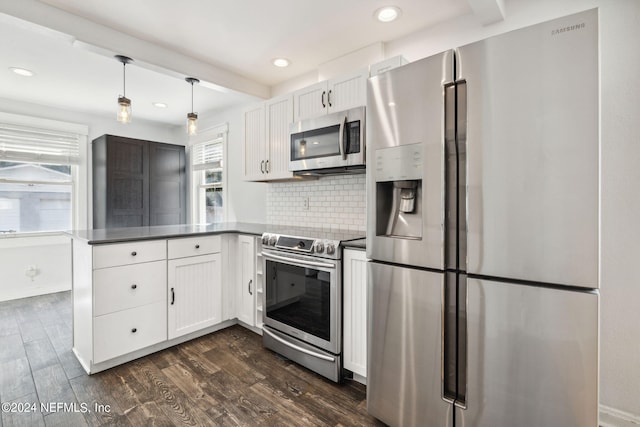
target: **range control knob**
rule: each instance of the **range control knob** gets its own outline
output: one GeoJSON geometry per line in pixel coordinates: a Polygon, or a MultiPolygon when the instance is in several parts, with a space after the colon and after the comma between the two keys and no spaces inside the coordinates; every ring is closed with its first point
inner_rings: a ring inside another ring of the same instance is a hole
{"type": "Polygon", "coordinates": [[[326,246],[326,253],[330,255],[333,255],[335,252],[335,248],[334,244],[330,243],[329,242],[326,246]]]}
{"type": "Polygon", "coordinates": [[[262,239],[262,243],[263,245],[267,245],[269,240],[269,235],[267,234],[263,234],[262,239]]]}
{"type": "Polygon", "coordinates": [[[271,246],[275,246],[277,239],[278,238],[274,235],[271,235],[269,238],[269,242],[267,243],[271,246]]]}
{"type": "Polygon", "coordinates": [[[318,253],[322,253],[324,250],[324,244],[321,242],[319,242],[315,244],[315,252],[318,253]]]}

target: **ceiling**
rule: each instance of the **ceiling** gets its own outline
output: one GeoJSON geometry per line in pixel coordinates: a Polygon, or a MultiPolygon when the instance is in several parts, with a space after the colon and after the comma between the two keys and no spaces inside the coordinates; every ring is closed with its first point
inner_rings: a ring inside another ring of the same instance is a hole
{"type": "Polygon", "coordinates": [[[11,42],[0,44],[0,98],[21,101],[115,117],[117,96],[122,94],[122,65],[113,58],[114,53],[133,57],[134,62],[126,67],[126,96],[132,99],[133,118],[182,126],[191,107],[190,85],[183,80],[185,76],[199,77],[204,84],[194,86],[194,108],[201,113],[244,103],[269,96],[271,86],[318,69],[321,64],[377,42],[393,40],[414,32],[473,12],[478,3],[495,4],[497,0],[321,0],[192,0],[179,2],[172,0],[23,0],[0,5],[0,37],[11,42]],[[397,21],[385,24],[376,21],[372,15],[378,7],[389,4],[399,6],[403,13],[397,21]],[[9,72],[8,67],[23,67],[36,72],[35,77],[22,77],[9,72]],[[288,68],[277,68],[270,63],[274,57],[286,57],[292,62],[288,68]],[[169,108],[161,109],[153,106],[152,102],[165,102],[169,108]]]}

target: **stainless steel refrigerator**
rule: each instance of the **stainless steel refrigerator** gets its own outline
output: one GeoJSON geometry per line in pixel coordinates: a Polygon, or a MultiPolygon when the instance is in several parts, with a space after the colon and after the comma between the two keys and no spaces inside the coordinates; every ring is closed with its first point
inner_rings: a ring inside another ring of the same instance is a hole
{"type": "Polygon", "coordinates": [[[370,413],[391,426],[598,426],[599,237],[599,114],[598,13],[595,9],[497,36],[408,64],[368,80],[367,131],[367,228],[369,327],[367,408],[370,413]]]}

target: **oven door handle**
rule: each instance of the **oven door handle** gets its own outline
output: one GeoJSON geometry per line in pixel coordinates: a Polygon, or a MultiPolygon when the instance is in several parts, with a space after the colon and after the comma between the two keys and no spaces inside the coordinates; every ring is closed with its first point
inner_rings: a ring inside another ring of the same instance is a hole
{"type": "Polygon", "coordinates": [[[268,258],[273,260],[285,262],[291,264],[295,264],[313,267],[328,268],[336,268],[336,264],[310,261],[295,258],[291,258],[283,256],[276,255],[268,253],[262,252],[263,257],[268,258]]]}
{"type": "Polygon", "coordinates": [[[263,332],[267,334],[272,338],[282,344],[295,350],[317,358],[331,362],[335,362],[335,358],[323,354],[317,353],[291,343],[281,338],[273,333],[269,331],[265,328],[262,328],[263,332]]]}

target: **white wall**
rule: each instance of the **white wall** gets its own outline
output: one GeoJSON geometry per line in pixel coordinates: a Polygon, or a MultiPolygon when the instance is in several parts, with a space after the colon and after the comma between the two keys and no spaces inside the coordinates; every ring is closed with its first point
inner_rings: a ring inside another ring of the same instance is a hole
{"type": "MultiPolygon", "coordinates": [[[[0,237],[0,271],[2,275],[0,282],[0,301],[62,291],[71,289],[71,255],[70,238],[63,236],[49,236],[24,237],[8,236],[0,237]],[[31,266],[36,266],[37,273],[32,280],[25,272],[31,266]]],[[[123,125],[117,122],[114,117],[101,117],[0,98],[0,111],[10,113],[80,124],[88,126],[89,132],[86,146],[81,147],[82,162],[79,166],[79,175],[73,191],[77,193],[77,208],[79,219],[75,228],[89,228],[91,224],[91,175],[90,170],[91,158],[90,145],[92,140],[106,133],[130,137],[185,145],[186,137],[179,127],[158,125],[154,123],[133,120],[131,124],[123,125]]]]}

